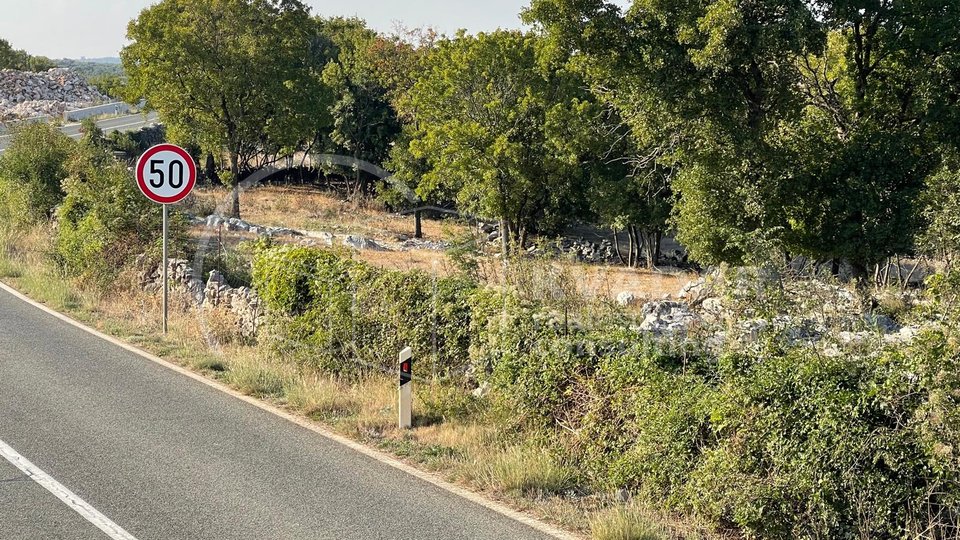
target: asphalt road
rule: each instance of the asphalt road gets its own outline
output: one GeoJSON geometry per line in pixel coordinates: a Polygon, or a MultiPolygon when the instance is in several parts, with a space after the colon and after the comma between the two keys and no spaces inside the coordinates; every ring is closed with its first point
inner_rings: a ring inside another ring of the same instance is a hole
{"type": "MultiPolygon", "coordinates": [[[[126,132],[127,131],[135,131],[149,124],[157,121],[158,117],[155,111],[147,114],[137,114],[105,119],[97,122],[98,126],[106,133],[110,133],[116,131],[126,132]]],[[[78,139],[82,136],[80,124],[70,124],[62,127],[61,131],[69,137],[74,139],[78,139]]],[[[0,155],[4,152],[9,145],[11,137],[10,135],[0,135],[0,155]]]]}
{"type": "MultiPolygon", "coordinates": [[[[320,435],[90,335],[0,290],[0,446],[7,445],[136,539],[358,539],[522,539],[547,538],[538,531],[325,438],[320,435]]],[[[102,539],[108,536],[9,462],[0,457],[0,539],[102,539]]]]}

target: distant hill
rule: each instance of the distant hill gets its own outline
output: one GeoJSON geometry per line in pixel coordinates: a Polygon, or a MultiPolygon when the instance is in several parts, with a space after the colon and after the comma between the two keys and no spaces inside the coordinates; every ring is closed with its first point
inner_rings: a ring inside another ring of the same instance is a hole
{"type": "Polygon", "coordinates": [[[89,80],[92,79],[107,76],[113,76],[122,77],[124,72],[119,58],[103,58],[101,59],[61,59],[55,61],[59,67],[69,68],[83,76],[89,80]]]}
{"type": "Polygon", "coordinates": [[[79,59],[62,59],[57,62],[75,62],[82,63],[105,64],[116,64],[118,65],[122,63],[121,58],[117,57],[112,57],[90,58],[82,57],[79,59]]]}

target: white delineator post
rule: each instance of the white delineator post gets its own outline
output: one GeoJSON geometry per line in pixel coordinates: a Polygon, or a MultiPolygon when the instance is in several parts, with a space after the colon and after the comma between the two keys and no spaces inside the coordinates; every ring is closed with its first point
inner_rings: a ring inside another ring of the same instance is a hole
{"type": "Polygon", "coordinates": [[[408,429],[412,428],[412,349],[408,347],[399,353],[399,429],[408,429]]]}

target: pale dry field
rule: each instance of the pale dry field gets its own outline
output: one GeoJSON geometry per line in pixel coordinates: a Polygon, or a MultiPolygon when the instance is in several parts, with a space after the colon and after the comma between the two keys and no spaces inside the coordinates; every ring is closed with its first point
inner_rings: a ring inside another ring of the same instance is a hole
{"type": "MultiPolygon", "coordinates": [[[[284,227],[307,231],[322,231],[340,235],[361,235],[388,245],[403,237],[413,237],[414,217],[392,214],[375,202],[360,204],[339,199],[335,195],[309,187],[291,186],[264,186],[246,191],[241,195],[241,213],[244,220],[258,225],[284,227]]],[[[685,284],[696,277],[696,273],[665,267],[657,271],[559,260],[552,263],[563,267],[581,292],[589,296],[603,296],[614,298],[622,292],[631,292],[639,298],[657,299],[678,293],[685,284]]],[[[383,268],[399,270],[419,270],[438,275],[449,275],[457,271],[455,266],[444,251],[422,249],[377,251],[364,250],[355,252],[356,258],[383,268]]],[[[467,224],[453,219],[438,220],[425,218],[422,224],[424,240],[438,242],[464,236],[474,229],[467,224]]],[[[201,206],[210,210],[227,199],[230,193],[224,189],[204,188],[195,191],[201,206]]],[[[501,282],[500,260],[486,256],[480,263],[482,276],[489,282],[501,282]]],[[[236,238],[250,238],[248,234],[229,233],[236,238]]]]}

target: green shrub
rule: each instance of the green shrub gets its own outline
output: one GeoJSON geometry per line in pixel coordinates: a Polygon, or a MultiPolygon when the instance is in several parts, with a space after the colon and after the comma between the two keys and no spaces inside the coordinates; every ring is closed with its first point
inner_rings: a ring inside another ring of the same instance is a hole
{"type": "Polygon", "coordinates": [[[106,143],[112,151],[121,152],[128,158],[135,159],[152,146],[165,142],[166,138],[165,128],[162,126],[148,126],[134,132],[127,132],[115,131],[106,136],[106,143]]]}
{"type": "MultiPolygon", "coordinates": [[[[55,250],[57,259],[69,275],[80,277],[92,283],[107,284],[135,256],[145,252],[158,256],[161,233],[161,208],[144,197],[135,185],[132,175],[127,168],[100,149],[83,145],[68,165],[70,175],[64,182],[65,198],[57,212],[58,226],[55,250]]],[[[184,242],[182,218],[174,213],[171,220],[171,254],[180,251],[184,242]]]]}
{"type": "Polygon", "coordinates": [[[600,485],[610,488],[626,487],[648,499],[663,501],[678,510],[697,513],[719,526],[735,527],[757,538],[898,538],[910,536],[911,523],[929,527],[928,516],[935,515],[949,527],[957,525],[960,489],[956,456],[960,415],[957,408],[957,353],[943,336],[929,336],[910,349],[866,357],[825,357],[805,348],[761,351],[755,358],[730,358],[718,363],[711,374],[678,368],[668,359],[640,346],[605,356],[585,384],[590,385],[590,397],[571,400],[563,422],[581,428],[575,445],[576,458],[600,485]]]}
{"type": "Polygon", "coordinates": [[[17,227],[31,224],[49,217],[65,196],[60,184],[67,175],[67,165],[76,145],[56,128],[44,123],[24,124],[13,130],[11,143],[0,159],[0,223],[7,227],[17,227]]]}
{"type": "Polygon", "coordinates": [[[475,289],[473,281],[457,278],[436,279],[420,272],[395,272],[379,269],[321,249],[289,246],[273,247],[263,246],[254,257],[253,282],[269,310],[275,315],[274,328],[274,344],[290,354],[302,354],[300,361],[325,371],[344,375],[364,373],[371,370],[392,373],[395,369],[396,355],[403,347],[412,346],[421,361],[417,368],[421,376],[428,376],[434,368],[440,376],[464,370],[468,360],[470,320],[469,298],[475,289]]]}
{"type": "MultiPolygon", "coordinates": [[[[394,372],[396,351],[408,344],[421,354],[431,350],[436,336],[440,372],[449,375],[471,365],[473,379],[490,383],[496,416],[506,418],[517,437],[538,436],[550,449],[532,461],[518,450],[481,471],[497,489],[556,492],[572,484],[562,463],[575,463],[584,480],[604,491],[625,488],[671,510],[700,515],[716,527],[733,529],[753,538],[901,538],[954,529],[960,524],[960,346],[955,335],[960,278],[948,275],[933,280],[923,316],[938,322],[941,330],[926,333],[912,345],[869,349],[829,357],[809,345],[787,346],[775,340],[718,354],[697,347],[650,339],[630,328],[626,317],[582,328],[557,312],[507,290],[478,288],[468,281],[381,270],[328,251],[295,247],[264,248],[257,253],[253,280],[276,319],[282,346],[307,343],[312,347],[300,360],[322,370],[352,374],[367,368],[394,372]]],[[[782,284],[779,280],[761,294],[773,304],[781,301],[782,284]]],[[[447,406],[433,406],[435,419],[442,420],[447,406]]],[[[445,397],[439,401],[452,403],[466,411],[471,406],[445,397]]]]}

